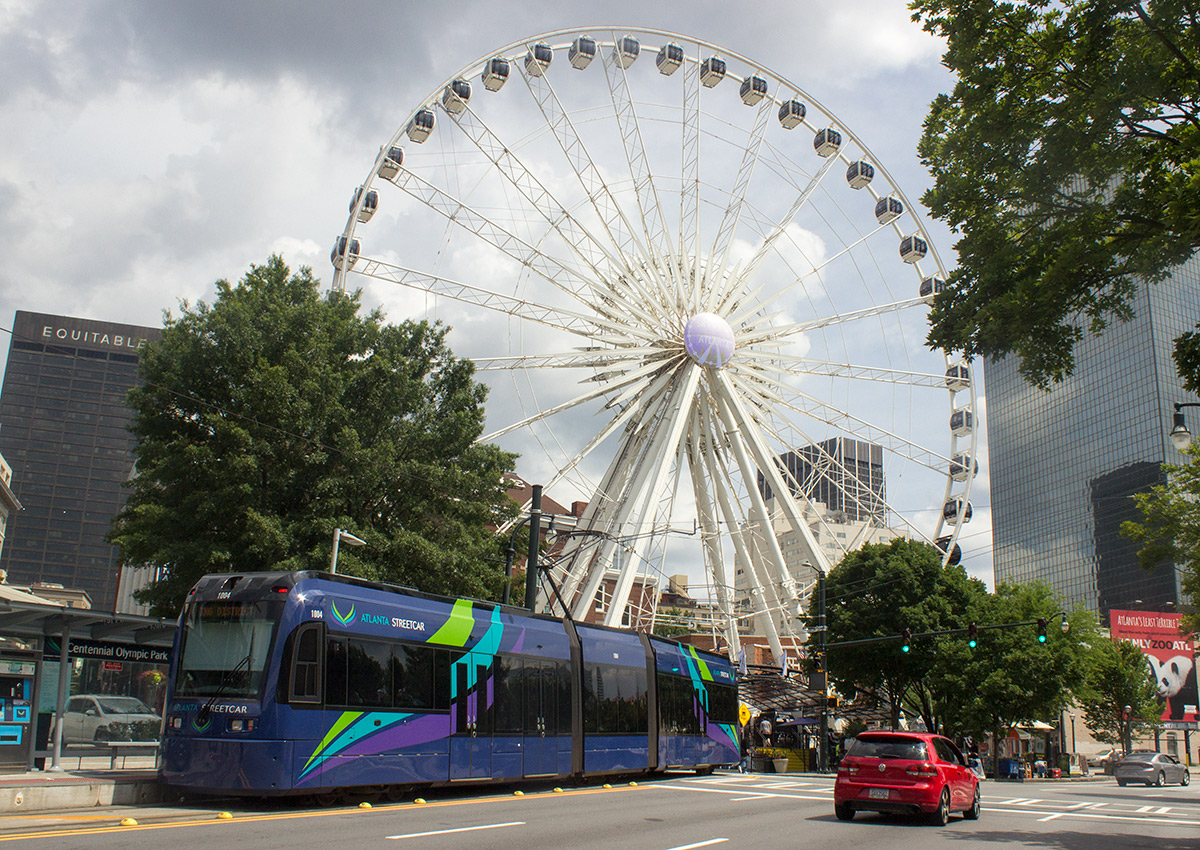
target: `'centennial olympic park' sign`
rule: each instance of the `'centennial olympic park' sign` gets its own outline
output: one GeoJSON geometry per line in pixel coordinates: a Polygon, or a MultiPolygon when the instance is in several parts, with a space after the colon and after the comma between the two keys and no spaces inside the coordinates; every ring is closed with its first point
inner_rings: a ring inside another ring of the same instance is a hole
{"type": "MultiPolygon", "coordinates": [[[[94,659],[106,661],[135,662],[154,664],[169,664],[171,660],[171,647],[164,647],[71,638],[68,648],[69,658],[94,659]]],[[[61,645],[59,637],[47,637],[44,642],[43,659],[49,661],[59,661],[61,656],[61,645]]]]}

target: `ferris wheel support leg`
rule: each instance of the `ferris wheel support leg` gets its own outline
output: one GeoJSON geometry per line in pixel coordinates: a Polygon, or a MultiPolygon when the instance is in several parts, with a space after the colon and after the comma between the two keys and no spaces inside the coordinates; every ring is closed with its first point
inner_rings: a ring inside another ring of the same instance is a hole
{"type": "Polygon", "coordinates": [[[725,376],[721,375],[719,379],[726,390],[721,397],[727,401],[729,419],[744,426],[739,429],[749,444],[763,474],[779,501],[788,522],[813,553],[815,567],[822,573],[827,573],[830,565],[801,514],[789,486],[784,480],[770,452],[765,446],[725,376]]]}
{"type": "MultiPolygon", "coordinates": [[[[633,501],[654,503],[665,482],[666,477],[686,428],[691,401],[695,398],[701,375],[701,367],[692,362],[679,382],[679,388],[672,394],[670,411],[660,429],[660,438],[651,446],[649,458],[656,462],[643,464],[632,491],[638,497],[633,501]]],[[[638,570],[638,563],[628,563],[621,571],[614,589],[611,605],[604,618],[605,625],[619,625],[638,570]]],[[[642,559],[652,537],[638,537],[634,545],[636,558],[642,559]]],[[[633,505],[623,506],[620,528],[627,524],[633,505]]]]}
{"type": "MultiPolygon", "coordinates": [[[[726,474],[712,450],[704,454],[709,477],[713,484],[718,506],[727,526],[730,530],[730,538],[739,562],[746,565],[752,580],[751,602],[757,614],[774,657],[781,658],[783,653],[782,642],[767,597],[775,594],[772,585],[761,580],[755,567],[753,558],[742,531],[744,524],[735,507],[726,483],[726,474]]],[[[708,445],[712,446],[710,429],[708,445]]],[[[777,608],[777,598],[773,604],[777,608]]]]}
{"type": "Polygon", "coordinates": [[[711,496],[706,486],[697,448],[699,429],[698,418],[694,417],[691,430],[692,434],[691,444],[687,453],[687,458],[696,501],[703,549],[715,589],[718,609],[725,618],[722,628],[731,659],[735,659],[740,651],[740,637],[729,594],[729,589],[720,544],[720,534],[711,496]]]}
{"type": "Polygon", "coordinates": [[[794,588],[794,581],[784,559],[777,536],[772,531],[771,518],[766,508],[762,494],[757,487],[750,483],[756,481],[756,473],[760,470],[766,475],[769,469],[776,469],[773,457],[759,458],[757,469],[747,453],[746,446],[747,436],[743,427],[746,423],[739,423],[734,415],[733,402],[724,391],[717,394],[717,409],[744,480],[749,483],[746,488],[751,504],[751,513],[763,531],[761,538],[765,544],[765,560],[779,586],[784,589],[794,588]]]}

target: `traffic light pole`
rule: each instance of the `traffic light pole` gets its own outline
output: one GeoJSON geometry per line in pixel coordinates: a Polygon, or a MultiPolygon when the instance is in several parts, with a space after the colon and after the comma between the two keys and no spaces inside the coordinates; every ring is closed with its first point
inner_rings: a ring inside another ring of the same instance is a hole
{"type": "Polygon", "coordinates": [[[817,586],[818,600],[818,641],[821,663],[824,669],[824,686],[820,695],[819,718],[818,772],[827,772],[829,767],[828,736],[828,687],[829,675],[826,652],[826,615],[825,574],[823,570],[818,570],[817,586]]]}

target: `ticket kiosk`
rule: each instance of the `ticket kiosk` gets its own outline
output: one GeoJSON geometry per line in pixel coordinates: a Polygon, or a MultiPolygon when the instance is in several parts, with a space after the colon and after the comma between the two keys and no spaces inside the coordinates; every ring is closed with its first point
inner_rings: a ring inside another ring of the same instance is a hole
{"type": "Polygon", "coordinates": [[[6,648],[0,650],[0,773],[21,773],[28,769],[34,741],[33,726],[35,693],[34,689],[40,652],[6,648]]]}

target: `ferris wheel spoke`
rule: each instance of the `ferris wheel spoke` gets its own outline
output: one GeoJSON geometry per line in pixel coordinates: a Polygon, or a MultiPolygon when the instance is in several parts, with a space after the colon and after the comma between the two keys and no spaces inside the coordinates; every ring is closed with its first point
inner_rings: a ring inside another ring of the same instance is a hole
{"type": "Polygon", "coordinates": [[[655,361],[613,379],[611,383],[596,388],[555,406],[542,410],[522,420],[482,437],[482,442],[490,443],[509,433],[547,419],[557,414],[574,408],[610,394],[616,390],[631,386],[636,389],[652,385],[650,380],[656,374],[669,368],[669,363],[655,361]]]}
{"type": "Polygon", "coordinates": [[[661,262],[651,265],[669,273],[671,253],[668,241],[668,228],[651,173],[642,138],[641,129],[628,84],[625,68],[615,59],[621,36],[612,32],[614,51],[603,51],[602,62],[630,173],[633,179],[634,192],[644,236],[652,256],[661,262]]]}
{"type": "Polygon", "coordinates": [[[798,374],[886,383],[908,386],[945,389],[945,374],[922,373],[847,363],[840,363],[773,352],[755,359],[755,367],[764,372],[772,372],[782,377],[798,374]]]}
{"type": "Polygon", "coordinates": [[[566,210],[516,154],[511,146],[503,142],[469,106],[465,106],[459,113],[447,112],[461,130],[551,228],[591,270],[597,279],[607,277],[607,267],[620,268],[624,263],[604,247],[594,235],[566,210]]]}
{"type": "Polygon", "coordinates": [[[549,368],[605,368],[638,361],[646,357],[663,354],[661,346],[629,346],[617,348],[596,347],[559,353],[485,358],[471,358],[477,372],[527,370],[549,368]]]}
{"type": "Polygon", "coordinates": [[[693,67],[684,67],[681,75],[683,88],[682,109],[682,180],[680,198],[679,256],[683,265],[681,272],[683,282],[691,282],[690,304],[693,312],[700,312],[702,280],[697,262],[700,247],[699,194],[699,121],[700,75],[701,59],[698,46],[695,59],[686,60],[693,62],[693,67]]]}
{"type": "Polygon", "coordinates": [[[634,230],[624,215],[623,211],[587,150],[579,133],[553,88],[548,75],[534,75],[522,70],[521,76],[561,149],[624,264],[627,272],[635,271],[637,257],[650,256],[634,234],[634,230]]]}
{"type": "Polygon", "coordinates": [[[766,343],[779,343],[794,335],[835,325],[842,325],[874,317],[922,307],[926,303],[918,297],[842,313],[835,314],[808,321],[792,323],[776,327],[766,327],[761,330],[750,330],[738,338],[738,346],[760,345],[766,343]]]}
{"type": "Polygon", "coordinates": [[[400,169],[390,182],[433,211],[439,214],[458,227],[472,234],[529,269],[558,290],[580,303],[591,306],[586,296],[590,287],[589,278],[583,273],[555,257],[546,254],[461,200],[406,169],[400,169]],[[575,286],[568,286],[565,282],[573,282],[575,286]]]}
{"type": "Polygon", "coordinates": [[[773,294],[766,298],[759,298],[769,282],[765,280],[753,289],[745,290],[732,305],[728,306],[728,296],[718,309],[725,311],[735,310],[743,303],[750,302],[753,306],[748,310],[729,319],[731,324],[736,325],[746,320],[752,315],[762,310],[768,305],[814,276],[818,277],[835,262],[869,240],[874,235],[889,228],[883,224],[863,234],[858,239],[843,246],[841,250],[827,257],[820,263],[811,263],[809,268],[786,284],[777,288],[773,294]]]}
{"type": "MultiPolygon", "coordinates": [[[[799,390],[781,388],[781,392],[769,396],[773,404],[780,409],[796,413],[835,429],[854,439],[877,444],[893,454],[932,470],[945,471],[950,459],[920,444],[872,424],[858,417],[840,410],[799,390]],[[806,401],[805,407],[798,405],[788,395],[806,401]]],[[[761,385],[752,387],[744,384],[738,376],[728,375],[729,381],[742,386],[744,392],[766,397],[761,385]]]]}
{"type": "MultiPolygon", "coordinates": [[[[599,317],[553,308],[434,274],[391,264],[372,258],[360,257],[353,269],[357,274],[468,304],[477,307],[540,324],[593,340],[606,334],[619,333],[622,339],[626,338],[627,328],[599,317]]],[[[649,341],[654,337],[648,333],[643,338],[649,341]]]]}
{"type": "Polygon", "coordinates": [[[825,175],[829,172],[833,163],[838,161],[836,157],[831,156],[825,158],[818,170],[794,200],[790,208],[765,237],[757,250],[745,263],[730,275],[730,284],[721,296],[715,308],[719,311],[745,281],[752,279],[755,272],[772,249],[779,238],[784,234],[799,212],[809,200],[813,192],[817,189],[825,175]]]}
{"type": "Polygon", "coordinates": [[[724,274],[733,237],[745,203],[745,196],[758,156],[770,113],[774,111],[774,100],[765,97],[756,111],[755,119],[731,193],[709,255],[711,260],[708,273],[717,277],[708,288],[710,292],[723,289],[719,281],[724,274]]]}

